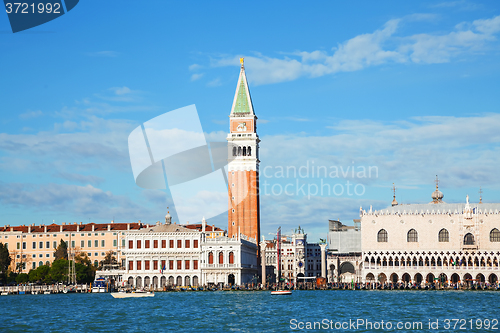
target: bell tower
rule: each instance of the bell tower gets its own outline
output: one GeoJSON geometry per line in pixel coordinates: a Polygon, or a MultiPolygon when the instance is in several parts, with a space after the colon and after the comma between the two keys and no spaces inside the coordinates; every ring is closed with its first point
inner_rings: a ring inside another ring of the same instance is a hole
{"type": "Polygon", "coordinates": [[[252,238],[259,242],[260,234],[260,210],[259,187],[259,139],[256,130],[256,122],[257,118],[254,112],[246,77],[243,58],[240,58],[240,73],[230,115],[230,132],[227,137],[229,161],[228,168],[228,189],[229,193],[228,226],[228,237],[237,238],[239,233],[252,238]]]}

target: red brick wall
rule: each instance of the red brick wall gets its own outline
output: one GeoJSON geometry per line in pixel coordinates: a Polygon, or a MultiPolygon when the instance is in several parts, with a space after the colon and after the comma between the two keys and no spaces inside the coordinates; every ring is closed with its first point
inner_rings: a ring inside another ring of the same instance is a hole
{"type": "Polygon", "coordinates": [[[240,228],[240,232],[245,235],[254,239],[258,242],[260,238],[260,218],[259,185],[259,174],[255,171],[234,171],[234,176],[230,170],[228,175],[229,185],[229,200],[228,223],[228,237],[237,237],[238,231],[238,225],[240,228]],[[235,186],[231,187],[234,182],[235,186]],[[232,197],[236,198],[233,201],[232,197]]]}

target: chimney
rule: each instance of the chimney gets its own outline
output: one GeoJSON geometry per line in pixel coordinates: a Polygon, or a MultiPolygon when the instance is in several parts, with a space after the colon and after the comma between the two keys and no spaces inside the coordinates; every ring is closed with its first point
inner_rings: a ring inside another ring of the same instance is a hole
{"type": "Polygon", "coordinates": [[[95,230],[95,224],[92,224],[92,232],[96,231],[95,230]]]}
{"type": "Polygon", "coordinates": [[[111,223],[114,223],[114,220],[112,220],[111,223]]]}
{"type": "Polygon", "coordinates": [[[156,224],[158,227],[160,225],[160,221],[157,221],[156,224]]]}
{"type": "MultiPolygon", "coordinates": [[[[77,224],[76,232],[79,232],[79,225],[77,224]]],[[[75,224],[76,224],[76,223],[75,222],[75,224]]]]}
{"type": "Polygon", "coordinates": [[[44,233],[47,233],[47,226],[44,226],[44,233]]]}
{"type": "Polygon", "coordinates": [[[107,226],[107,230],[110,231],[111,230],[111,226],[109,223],[107,226]]]}
{"type": "Polygon", "coordinates": [[[28,233],[31,233],[31,226],[32,225],[28,226],[28,233]]]}
{"type": "Polygon", "coordinates": [[[12,227],[10,227],[10,231],[13,232],[14,230],[14,228],[12,227]]]}
{"type": "Polygon", "coordinates": [[[60,224],[60,232],[63,232],[63,228],[64,222],[61,226],[60,224]]]}
{"type": "Polygon", "coordinates": [[[131,230],[130,229],[130,223],[127,223],[127,231],[131,230]]]}

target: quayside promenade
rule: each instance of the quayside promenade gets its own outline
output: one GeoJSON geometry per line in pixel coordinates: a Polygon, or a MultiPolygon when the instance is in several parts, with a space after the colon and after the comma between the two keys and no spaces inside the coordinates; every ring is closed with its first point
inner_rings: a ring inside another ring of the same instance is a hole
{"type": "MultiPolygon", "coordinates": [[[[356,283],[335,283],[324,286],[316,286],[312,284],[306,284],[300,285],[295,288],[282,288],[286,289],[308,291],[316,290],[331,291],[351,290],[355,291],[372,290],[380,290],[391,291],[404,290],[427,291],[437,290],[448,291],[458,290],[481,291],[500,291],[500,286],[482,283],[432,284],[427,285],[407,284],[388,284],[372,283],[368,284],[356,283]]],[[[81,284],[74,286],[68,286],[61,284],[55,284],[51,285],[32,285],[0,286],[0,295],[10,295],[41,294],[76,293],[91,293],[92,288],[92,284],[81,284]]],[[[269,291],[277,289],[273,286],[267,287],[248,285],[246,286],[221,287],[211,286],[198,287],[186,286],[167,286],[163,288],[144,288],[144,290],[158,292],[181,292],[224,291],[228,292],[241,291],[269,291]]],[[[114,291],[122,288],[113,288],[114,291]]]]}

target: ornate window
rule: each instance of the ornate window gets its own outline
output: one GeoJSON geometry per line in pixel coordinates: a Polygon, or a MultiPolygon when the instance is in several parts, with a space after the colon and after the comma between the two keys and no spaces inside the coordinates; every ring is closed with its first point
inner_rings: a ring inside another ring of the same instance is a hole
{"type": "Polygon", "coordinates": [[[223,261],[224,255],[223,257],[223,252],[219,252],[219,264],[223,264],[224,262],[223,263],[224,259],[223,261]]]}
{"type": "Polygon", "coordinates": [[[378,233],[377,238],[377,242],[388,242],[388,234],[386,230],[385,229],[381,229],[378,233]]]}
{"type": "Polygon", "coordinates": [[[251,146],[248,146],[247,151],[247,156],[251,156],[251,146]]]}
{"type": "Polygon", "coordinates": [[[464,245],[473,245],[475,244],[474,240],[474,236],[470,233],[469,233],[464,236],[464,245]]]}
{"type": "Polygon", "coordinates": [[[500,231],[496,228],[494,228],[490,233],[490,242],[500,242],[500,231]]]}
{"type": "Polygon", "coordinates": [[[209,264],[213,264],[213,258],[214,260],[213,256],[213,252],[210,252],[208,255],[208,262],[209,264]]]}
{"type": "Polygon", "coordinates": [[[233,156],[237,156],[237,147],[233,146],[233,156]]]}
{"type": "Polygon", "coordinates": [[[438,236],[438,241],[441,242],[449,242],[449,233],[446,228],[445,230],[444,228],[440,230],[438,236]]]}
{"type": "Polygon", "coordinates": [[[408,232],[407,237],[407,242],[418,242],[418,234],[416,230],[414,229],[412,229],[408,232]]]}
{"type": "Polygon", "coordinates": [[[243,156],[246,156],[247,155],[247,151],[246,147],[243,147],[243,156]]]}

